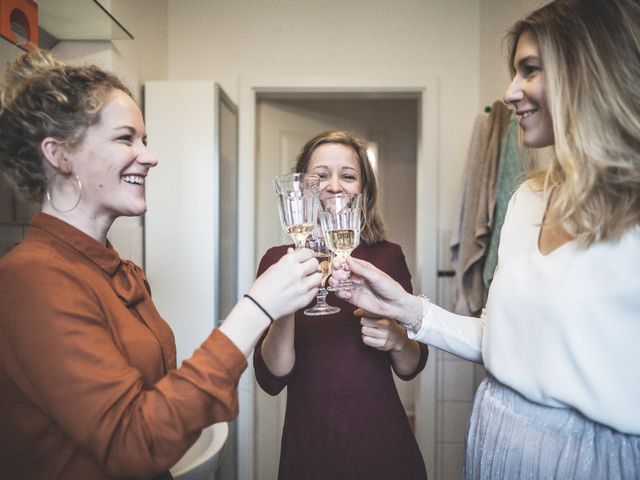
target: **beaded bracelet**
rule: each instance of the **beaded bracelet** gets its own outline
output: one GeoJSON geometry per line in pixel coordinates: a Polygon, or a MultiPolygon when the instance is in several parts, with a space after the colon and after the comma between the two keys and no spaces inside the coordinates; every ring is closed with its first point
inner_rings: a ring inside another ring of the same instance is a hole
{"type": "Polygon", "coordinates": [[[425,294],[421,294],[417,296],[422,300],[422,310],[420,316],[413,322],[411,324],[405,323],[403,325],[408,332],[417,333],[420,329],[425,318],[427,314],[431,303],[429,298],[425,294]]]}

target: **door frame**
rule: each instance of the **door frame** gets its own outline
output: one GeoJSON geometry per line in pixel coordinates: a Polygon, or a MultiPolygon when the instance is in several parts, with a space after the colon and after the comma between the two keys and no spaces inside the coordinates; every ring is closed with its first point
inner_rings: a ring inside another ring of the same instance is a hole
{"type": "MultiPolygon", "coordinates": [[[[256,155],[256,108],[257,96],[264,93],[313,94],[351,93],[360,94],[411,93],[419,96],[416,203],[416,280],[414,287],[415,291],[435,294],[437,277],[438,189],[438,154],[439,150],[438,113],[438,79],[434,76],[401,76],[390,75],[370,77],[240,76],[238,105],[239,111],[239,179],[238,204],[238,299],[247,291],[255,278],[255,187],[256,155]]],[[[239,383],[238,454],[237,478],[249,480],[254,479],[254,376],[251,360],[239,383]]],[[[416,401],[416,437],[421,449],[429,475],[433,475],[432,469],[435,465],[435,436],[436,432],[435,411],[435,371],[428,365],[419,376],[418,395],[416,401]]]]}

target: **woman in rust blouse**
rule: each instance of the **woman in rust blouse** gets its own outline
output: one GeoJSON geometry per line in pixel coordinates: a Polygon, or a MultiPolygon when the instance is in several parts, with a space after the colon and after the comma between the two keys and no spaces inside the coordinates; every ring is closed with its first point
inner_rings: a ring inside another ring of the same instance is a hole
{"type": "Polygon", "coordinates": [[[115,77],[95,67],[73,67],[62,64],[43,51],[36,50],[18,57],[8,68],[0,105],[0,167],[21,193],[42,205],[24,241],[0,260],[0,476],[4,479],[54,479],[170,478],[168,471],[209,424],[234,418],[238,410],[236,387],[247,356],[271,319],[283,317],[310,302],[320,281],[317,262],[309,249],[288,253],[254,283],[247,295],[234,308],[220,328],[213,331],[192,356],[177,369],[173,334],[153,305],[144,273],[134,264],[120,258],[107,239],[109,229],[116,217],[140,215],[146,211],[144,183],[148,171],[158,163],[146,147],[146,133],[141,113],[126,87],[115,77]]]}
{"type": "MultiPolygon", "coordinates": [[[[274,324],[255,349],[254,364],[258,384],[269,394],[276,395],[287,386],[287,400],[278,477],[282,480],[320,480],[385,479],[422,480],[427,478],[423,460],[393,380],[392,370],[403,380],[410,380],[424,368],[428,353],[425,345],[409,340],[403,326],[388,319],[360,319],[348,303],[332,297],[330,303],[341,308],[337,314],[306,317],[301,309],[274,324]]],[[[411,292],[411,278],[401,247],[385,240],[384,228],[376,207],[377,189],[375,176],[368,159],[365,142],[357,136],[343,131],[333,131],[320,134],[306,143],[298,157],[296,171],[317,174],[320,178],[320,198],[341,193],[361,193],[364,213],[360,245],[351,253],[354,257],[368,260],[386,272],[411,292]]],[[[287,246],[270,248],[260,262],[259,275],[285,255],[287,246]]]]}

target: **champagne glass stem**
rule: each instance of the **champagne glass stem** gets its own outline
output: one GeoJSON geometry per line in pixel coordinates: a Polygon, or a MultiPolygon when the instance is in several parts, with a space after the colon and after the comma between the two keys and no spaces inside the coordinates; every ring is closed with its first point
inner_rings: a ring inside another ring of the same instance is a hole
{"type": "Polygon", "coordinates": [[[318,289],[318,290],[316,298],[316,306],[320,308],[326,308],[327,306],[326,298],[328,294],[328,291],[323,287],[322,287],[318,289]]]}
{"type": "Polygon", "coordinates": [[[347,264],[347,257],[350,255],[348,254],[344,255],[341,255],[341,262],[342,262],[341,266],[342,270],[346,272],[347,273],[347,277],[345,281],[340,283],[348,283],[350,282],[351,274],[347,264]]]}
{"type": "Polygon", "coordinates": [[[320,287],[317,292],[316,297],[316,304],[310,308],[304,310],[304,315],[315,316],[335,314],[340,311],[340,307],[329,305],[327,302],[328,289],[326,287],[326,281],[330,275],[332,256],[324,241],[324,237],[318,226],[310,235],[306,246],[314,250],[316,257],[319,262],[319,266],[320,270],[323,274],[320,287]]]}

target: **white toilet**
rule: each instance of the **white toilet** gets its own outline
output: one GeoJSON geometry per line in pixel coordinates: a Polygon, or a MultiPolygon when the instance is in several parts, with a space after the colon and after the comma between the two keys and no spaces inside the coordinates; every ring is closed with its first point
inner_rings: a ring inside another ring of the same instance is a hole
{"type": "Polygon", "coordinates": [[[175,480],[211,480],[221,460],[229,433],[229,427],[227,422],[221,422],[212,425],[204,429],[198,439],[194,444],[176,464],[170,470],[175,480]]]}

